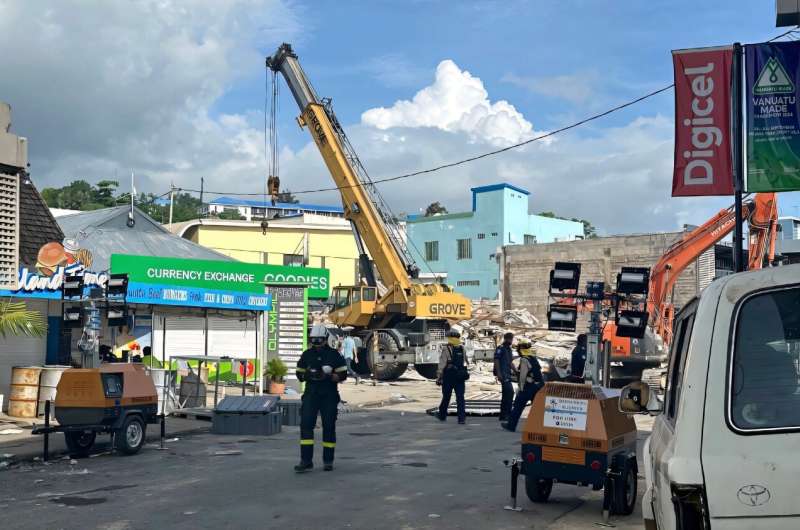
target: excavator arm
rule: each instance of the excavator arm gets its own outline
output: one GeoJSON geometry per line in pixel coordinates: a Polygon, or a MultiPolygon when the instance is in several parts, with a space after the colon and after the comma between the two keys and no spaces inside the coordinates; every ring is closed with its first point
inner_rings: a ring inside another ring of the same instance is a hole
{"type": "MultiPolygon", "coordinates": [[[[672,323],[674,315],[674,307],[669,299],[680,274],[704,252],[731,232],[735,224],[735,215],[732,207],[720,211],[703,225],[684,235],[682,239],[671,246],[651,270],[651,281],[647,309],[651,316],[651,323],[657,334],[669,345],[672,337],[672,323]]],[[[749,224],[749,250],[748,269],[761,269],[766,254],[770,263],[774,258],[775,241],[777,226],[777,201],[774,193],[759,193],[743,204],[742,212],[749,224]]]]}

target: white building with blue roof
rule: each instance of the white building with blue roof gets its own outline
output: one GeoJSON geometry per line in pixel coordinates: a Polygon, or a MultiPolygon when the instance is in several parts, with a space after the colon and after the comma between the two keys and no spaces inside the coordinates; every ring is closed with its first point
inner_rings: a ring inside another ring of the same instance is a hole
{"type": "Polygon", "coordinates": [[[218,215],[224,212],[237,212],[248,221],[261,218],[286,217],[306,213],[334,217],[344,217],[344,212],[341,207],[301,203],[283,203],[279,202],[273,205],[271,201],[263,199],[246,199],[228,196],[223,196],[210,201],[207,206],[209,215],[218,215]]]}

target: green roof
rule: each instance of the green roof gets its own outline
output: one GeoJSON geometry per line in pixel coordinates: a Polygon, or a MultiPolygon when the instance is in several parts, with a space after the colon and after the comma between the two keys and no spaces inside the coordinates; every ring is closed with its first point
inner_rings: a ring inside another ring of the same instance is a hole
{"type": "Polygon", "coordinates": [[[473,212],[465,212],[461,213],[443,214],[426,217],[422,216],[407,220],[408,223],[417,223],[446,220],[450,219],[469,218],[473,216],[473,212]]]}

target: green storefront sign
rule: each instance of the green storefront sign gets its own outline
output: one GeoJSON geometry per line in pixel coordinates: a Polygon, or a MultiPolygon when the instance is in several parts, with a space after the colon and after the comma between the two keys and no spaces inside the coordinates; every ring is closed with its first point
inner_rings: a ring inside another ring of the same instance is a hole
{"type": "Polygon", "coordinates": [[[128,273],[129,283],[142,284],[169,285],[205,289],[265,294],[265,283],[273,285],[287,285],[308,284],[308,298],[327,299],[329,294],[329,270],[321,268],[294,267],[222,261],[140,256],[119,254],[112,254],[111,259],[111,273],[128,273]]]}

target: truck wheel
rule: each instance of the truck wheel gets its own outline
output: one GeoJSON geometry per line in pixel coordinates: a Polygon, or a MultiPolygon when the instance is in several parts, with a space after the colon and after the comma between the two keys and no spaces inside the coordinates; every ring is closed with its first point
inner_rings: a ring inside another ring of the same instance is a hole
{"type": "Polygon", "coordinates": [[[82,458],[87,457],[95,441],[96,435],[95,431],[64,431],[66,445],[70,456],[77,458],[82,458]]]}
{"type": "Polygon", "coordinates": [[[624,458],[624,461],[619,464],[620,476],[616,477],[613,482],[613,503],[612,505],[613,513],[620,515],[630,515],[634,509],[637,497],[638,477],[638,467],[634,458],[624,458]]]}
{"type": "Polygon", "coordinates": [[[115,432],[116,448],[123,453],[129,455],[137,453],[145,443],[145,437],[146,427],[141,417],[137,415],[131,415],[126,417],[121,428],[115,432]]]}
{"type": "Polygon", "coordinates": [[[434,380],[437,378],[438,364],[427,363],[425,364],[415,364],[414,367],[417,372],[422,376],[430,380],[434,380]]]}
{"type": "MultiPolygon", "coordinates": [[[[407,363],[402,363],[391,361],[373,363],[370,367],[374,378],[378,380],[383,381],[390,381],[398,379],[407,369],[407,363]]],[[[378,332],[378,343],[379,351],[389,353],[398,351],[397,345],[393,337],[386,333],[378,332]]],[[[371,357],[367,353],[367,358],[371,361],[371,357]]]]}
{"type": "Polygon", "coordinates": [[[547,502],[552,491],[553,481],[552,479],[543,479],[526,475],[525,478],[525,487],[528,498],[535,503],[543,503],[547,502]]]}

